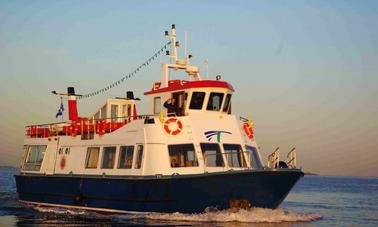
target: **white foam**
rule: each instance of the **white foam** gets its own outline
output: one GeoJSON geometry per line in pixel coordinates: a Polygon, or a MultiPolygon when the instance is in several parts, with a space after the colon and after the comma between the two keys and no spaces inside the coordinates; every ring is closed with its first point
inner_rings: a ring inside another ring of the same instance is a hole
{"type": "Polygon", "coordinates": [[[69,209],[53,207],[43,207],[33,206],[33,208],[39,212],[46,213],[62,214],[75,215],[85,215],[89,213],[87,212],[82,210],[76,209],[69,209]]]}
{"type": "MultiPolygon", "coordinates": [[[[171,213],[157,213],[135,212],[131,212],[130,214],[116,215],[111,215],[111,217],[124,220],[143,219],[165,221],[197,222],[230,222],[253,223],[270,223],[293,222],[309,222],[321,219],[321,215],[310,213],[304,213],[286,210],[281,208],[274,209],[256,208],[252,208],[247,210],[241,209],[229,209],[225,210],[207,209],[202,213],[197,214],[171,213]]],[[[99,214],[95,212],[90,212],[77,209],[68,209],[52,207],[34,207],[37,211],[45,213],[51,213],[58,214],[94,216],[99,218],[104,217],[110,217],[103,214],[99,214]]]]}
{"type": "Polygon", "coordinates": [[[238,209],[231,209],[219,211],[205,211],[204,213],[196,214],[170,213],[172,214],[162,213],[152,213],[145,216],[146,219],[161,220],[179,221],[202,222],[235,222],[258,223],[269,223],[292,222],[307,222],[317,220],[321,218],[321,216],[316,214],[306,213],[300,213],[292,211],[288,211],[281,208],[275,209],[253,208],[248,210],[238,209]]]}

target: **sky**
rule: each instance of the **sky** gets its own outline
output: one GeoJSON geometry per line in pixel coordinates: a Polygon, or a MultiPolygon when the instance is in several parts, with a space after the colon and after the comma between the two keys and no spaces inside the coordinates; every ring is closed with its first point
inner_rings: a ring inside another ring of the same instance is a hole
{"type": "MultiPolygon", "coordinates": [[[[163,46],[167,41],[163,35],[172,23],[176,24],[179,42],[184,43],[184,31],[188,34],[188,51],[193,55],[192,64],[199,66],[203,77],[205,73],[205,59],[209,61],[209,77],[214,78],[218,73],[236,89],[233,99],[233,110],[236,115],[251,117],[255,124],[255,135],[265,163],[268,154],[279,146],[282,159],[293,146],[297,148],[298,165],[305,171],[328,175],[355,176],[378,176],[378,1],[300,0],[284,1],[226,1],[222,0],[144,1],[32,1],[0,1],[0,165],[18,166],[22,151],[25,125],[56,122],[55,116],[60,104],[59,98],[51,94],[52,90],[64,92],[68,86],[74,86],[77,93],[88,93],[111,84],[131,72],[163,46]]],[[[166,61],[166,57],[162,56],[132,78],[103,94],[79,101],[79,115],[88,117],[109,97],[124,95],[127,90],[132,90],[142,101],[138,108],[139,113],[147,113],[149,100],[142,93],[150,89],[154,81],[160,80],[160,64],[166,61]]],[[[176,75],[177,79],[187,79],[176,75]]]]}

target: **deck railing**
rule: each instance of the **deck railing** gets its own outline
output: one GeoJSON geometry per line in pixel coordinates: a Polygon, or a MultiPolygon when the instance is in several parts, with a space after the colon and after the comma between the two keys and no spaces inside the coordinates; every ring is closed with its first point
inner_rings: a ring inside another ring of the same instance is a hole
{"type": "Polygon", "coordinates": [[[267,164],[268,168],[278,168],[279,166],[279,147],[277,147],[273,153],[272,153],[268,156],[268,160],[267,164]]]}
{"type": "Polygon", "coordinates": [[[296,148],[294,148],[296,147],[292,148],[290,152],[287,155],[286,163],[289,169],[290,168],[296,168],[296,148]]]}
{"type": "Polygon", "coordinates": [[[109,118],[94,119],[94,118],[89,119],[85,118],[82,118],[77,121],[73,122],[67,122],[69,121],[61,122],[26,126],[26,136],[30,138],[47,138],[53,136],[65,135],[66,136],[74,136],[81,135],[83,139],[88,139],[92,138],[94,134],[103,134],[112,132],[129,123],[136,120],[142,120],[154,118],[158,117],[158,115],[140,115],[136,116],[129,116],[109,118]]]}

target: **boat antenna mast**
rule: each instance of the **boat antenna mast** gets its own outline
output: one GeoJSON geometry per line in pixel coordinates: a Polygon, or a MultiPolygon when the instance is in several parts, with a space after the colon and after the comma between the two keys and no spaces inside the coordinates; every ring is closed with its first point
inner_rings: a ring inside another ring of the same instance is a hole
{"type": "Polygon", "coordinates": [[[192,58],[192,55],[186,55],[186,43],[185,46],[185,59],[179,59],[178,57],[178,53],[177,48],[180,46],[176,36],[176,28],[175,24],[172,24],[171,28],[171,32],[165,31],[165,36],[171,40],[172,45],[172,54],[168,51],[166,51],[166,55],[170,56],[174,63],[162,64],[162,86],[164,87],[168,87],[169,77],[169,69],[179,70],[183,70],[187,73],[190,78],[193,77],[194,80],[201,80],[201,77],[199,72],[199,68],[195,66],[191,66],[189,63],[190,58],[192,58]]]}

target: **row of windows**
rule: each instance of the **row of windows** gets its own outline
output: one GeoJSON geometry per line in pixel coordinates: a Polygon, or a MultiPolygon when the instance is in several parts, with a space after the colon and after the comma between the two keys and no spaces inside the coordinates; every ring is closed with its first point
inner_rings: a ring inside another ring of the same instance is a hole
{"type": "MultiPolygon", "coordinates": [[[[117,169],[131,169],[132,167],[134,155],[134,146],[120,146],[117,165],[117,169]]],[[[103,147],[101,166],[102,169],[113,169],[115,165],[116,160],[117,146],[110,146],[108,147],[103,147]]],[[[100,152],[100,147],[88,147],[86,157],[85,167],[94,169],[98,167],[100,152]]],[[[140,169],[142,165],[143,149],[143,145],[137,145],[136,158],[134,166],[135,169],[140,169]]]]}
{"type": "MultiPolygon", "coordinates": [[[[223,100],[225,93],[211,92],[209,98],[208,103],[206,109],[212,111],[220,111],[222,106],[223,100]]],[[[204,92],[193,92],[189,107],[190,109],[197,110],[202,110],[206,93],[204,92]]],[[[159,114],[161,111],[161,97],[155,97],[154,100],[154,114],[159,114]]],[[[231,98],[231,94],[227,94],[224,103],[222,110],[224,112],[228,112],[230,105],[231,98]]],[[[175,104],[179,106],[177,107],[181,107],[184,105],[179,103],[182,100],[177,100],[179,101],[175,104]]],[[[187,98],[187,93],[185,93],[185,101],[187,98]]],[[[181,114],[177,113],[175,113],[179,115],[181,114]]]]}
{"type": "MultiPolygon", "coordinates": [[[[224,96],[224,93],[212,92],[211,91],[209,98],[206,109],[208,110],[215,111],[220,111],[221,109],[224,96]]],[[[193,92],[192,97],[189,108],[192,109],[197,110],[201,110],[203,107],[203,105],[205,97],[206,92],[193,92]]],[[[228,112],[230,104],[231,96],[231,94],[227,94],[223,107],[222,111],[224,112],[228,112]]]]}
{"type": "MultiPolygon", "coordinates": [[[[183,167],[189,167],[198,166],[198,162],[193,144],[180,144],[178,145],[168,145],[168,149],[169,153],[171,166],[172,168],[183,167]]],[[[218,143],[201,143],[200,145],[203,156],[205,161],[205,165],[209,167],[225,167],[225,162],[218,143]]],[[[237,144],[223,144],[224,155],[228,166],[233,167],[247,167],[247,163],[244,157],[243,152],[241,146],[237,144]]],[[[249,160],[248,160],[253,167],[258,168],[262,167],[262,164],[256,148],[248,146],[247,145],[247,149],[249,160]]]]}
{"type": "MultiPolygon", "coordinates": [[[[179,144],[177,145],[168,145],[168,149],[171,166],[172,168],[183,167],[192,167],[199,166],[195,151],[194,144],[179,144]]],[[[35,171],[39,171],[47,145],[33,145],[31,146],[26,146],[25,148],[27,156],[26,156],[23,168],[24,170],[35,171]]],[[[201,143],[200,145],[205,162],[205,165],[211,167],[224,167],[225,164],[219,145],[215,143],[201,143]]],[[[229,167],[248,167],[240,145],[236,144],[223,144],[225,159],[229,167]]],[[[117,166],[118,169],[131,169],[132,167],[134,156],[134,146],[120,146],[119,151],[117,166]]],[[[108,147],[103,147],[101,166],[102,169],[113,169],[116,161],[117,146],[110,146],[108,147]]],[[[97,168],[99,162],[100,152],[100,147],[89,147],[87,150],[85,166],[87,168],[97,168]]],[[[247,146],[247,153],[248,151],[251,166],[259,168],[263,166],[257,151],[255,147],[247,146]]],[[[137,145],[136,158],[134,166],[135,170],[141,168],[143,155],[143,145],[137,145]]],[[[69,148],[59,148],[59,154],[69,153],[69,148]]]]}

